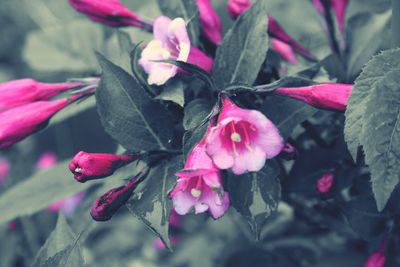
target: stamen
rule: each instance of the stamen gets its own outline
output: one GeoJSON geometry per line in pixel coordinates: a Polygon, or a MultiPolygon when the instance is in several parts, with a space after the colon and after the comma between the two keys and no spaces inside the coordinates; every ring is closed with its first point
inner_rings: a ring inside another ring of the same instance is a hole
{"type": "Polygon", "coordinates": [[[235,123],[234,121],[230,123],[232,132],[231,136],[232,146],[234,153],[237,156],[239,156],[239,154],[237,150],[236,143],[236,142],[240,142],[241,141],[241,137],[240,136],[236,131],[235,127],[235,123]],[[239,140],[236,138],[238,137],[234,135],[236,134],[238,135],[240,139],[239,141],[235,141],[234,139],[239,140]]]}
{"type": "MultiPolygon", "coordinates": [[[[251,152],[255,151],[254,150],[251,145],[251,144],[248,132],[247,133],[247,128],[242,124],[238,124],[238,125],[242,130],[244,132],[245,138],[245,147],[251,152]]],[[[255,126],[251,125],[250,124],[250,128],[255,126]]]]}

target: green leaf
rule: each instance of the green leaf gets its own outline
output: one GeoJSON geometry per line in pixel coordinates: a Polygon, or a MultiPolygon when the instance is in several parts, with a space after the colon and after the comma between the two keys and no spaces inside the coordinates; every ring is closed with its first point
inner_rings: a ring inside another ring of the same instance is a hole
{"type": "Polygon", "coordinates": [[[389,24],[391,16],[391,9],[381,14],[362,13],[352,17],[348,23],[348,29],[355,29],[348,32],[346,43],[349,44],[349,48],[347,56],[347,69],[348,71],[347,76],[349,81],[355,78],[359,73],[364,64],[381,48],[385,41],[384,35],[389,33],[389,24]]]}
{"type": "Polygon", "coordinates": [[[269,217],[277,208],[281,195],[281,189],[279,177],[279,169],[274,161],[270,160],[266,164],[264,168],[258,172],[247,173],[242,175],[236,176],[231,173],[228,182],[228,190],[232,206],[247,220],[256,238],[259,239],[262,228],[269,217]]]}
{"type": "MultiPolygon", "coordinates": [[[[400,180],[400,86],[400,69],[395,69],[386,73],[383,79],[382,79],[375,84],[366,104],[365,114],[363,120],[363,127],[359,137],[364,150],[366,163],[369,167],[371,173],[372,187],[377,204],[378,210],[382,211],[396,186],[400,180]]],[[[397,54],[397,60],[400,60],[400,54],[397,54]]]]}
{"type": "Polygon", "coordinates": [[[171,143],[174,136],[172,119],[169,113],[162,104],[151,99],[144,91],[140,84],[135,79],[122,69],[106,59],[102,55],[97,56],[103,71],[100,84],[96,91],[96,96],[98,111],[103,125],[107,133],[109,134],[128,150],[154,150],[165,149],[171,146],[171,143]]]}
{"type": "Polygon", "coordinates": [[[213,67],[212,75],[219,90],[223,90],[228,85],[236,83],[248,85],[252,85],[255,80],[267,54],[269,38],[267,32],[267,1],[262,0],[258,0],[255,4],[242,15],[238,19],[225,36],[222,42],[218,48],[216,54],[213,67]]]}
{"type": "Polygon", "coordinates": [[[126,204],[127,207],[132,214],[140,220],[163,241],[166,247],[170,248],[170,244],[168,234],[170,212],[172,207],[172,202],[168,199],[168,194],[174,187],[176,180],[175,173],[183,167],[181,156],[177,156],[168,160],[166,160],[157,166],[151,169],[146,179],[136,188],[132,197],[126,204]]]}
{"type": "Polygon", "coordinates": [[[54,202],[68,197],[76,193],[84,190],[93,184],[88,183],[82,184],[75,181],[68,168],[69,160],[66,160],[59,163],[50,169],[38,172],[32,176],[12,187],[0,195],[0,211],[1,209],[0,224],[21,216],[34,214],[54,202]]]}
{"type": "Polygon", "coordinates": [[[371,59],[363,69],[361,73],[355,82],[352,91],[348,100],[345,116],[346,116],[344,133],[346,142],[349,150],[354,160],[356,160],[358,148],[361,144],[360,135],[364,126],[364,117],[367,104],[370,98],[371,91],[375,88],[375,84],[382,79],[384,79],[385,74],[391,70],[396,68],[400,68],[400,63],[399,59],[400,49],[391,50],[385,51],[371,59]]]}
{"type": "Polygon", "coordinates": [[[172,19],[179,17],[183,18],[187,24],[187,29],[191,43],[194,45],[198,45],[199,41],[200,26],[199,25],[199,13],[196,1],[194,0],[169,0],[167,1],[163,0],[158,0],[160,8],[164,15],[165,15],[172,19]]]}
{"type": "Polygon", "coordinates": [[[184,90],[184,84],[181,80],[177,79],[171,79],[164,85],[162,91],[159,95],[154,98],[156,99],[165,100],[174,102],[182,107],[183,107],[185,103],[184,90]]]}
{"type": "Polygon", "coordinates": [[[78,267],[85,265],[80,246],[78,243],[78,239],[74,234],[66,221],[64,216],[60,212],[58,219],[56,227],[50,235],[43,246],[41,248],[36,256],[32,267],[51,266],[78,267]]]}

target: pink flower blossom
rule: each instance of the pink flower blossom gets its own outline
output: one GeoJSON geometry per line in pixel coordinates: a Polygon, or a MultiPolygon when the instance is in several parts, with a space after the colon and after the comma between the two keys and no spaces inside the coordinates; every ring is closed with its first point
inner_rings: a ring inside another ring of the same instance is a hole
{"type": "Polygon", "coordinates": [[[261,112],[254,110],[249,110],[240,108],[231,102],[228,98],[224,98],[222,109],[219,115],[217,125],[212,128],[206,139],[206,149],[208,154],[212,159],[216,166],[221,169],[227,169],[231,168],[234,173],[239,175],[249,171],[258,171],[263,168],[266,160],[274,157],[280,153],[284,145],[283,140],[274,124],[264,116],[261,112]]]}
{"type": "Polygon", "coordinates": [[[384,267],[385,263],[385,257],[384,253],[380,252],[376,252],[372,254],[371,254],[364,266],[367,267],[384,267]]]}
{"type": "Polygon", "coordinates": [[[177,74],[179,68],[175,65],[156,61],[165,60],[174,60],[186,62],[197,65],[207,71],[211,71],[212,60],[201,51],[190,44],[185,22],[182,18],[177,18],[172,20],[165,16],[161,16],[155,19],[153,30],[154,39],[148,43],[146,47],[143,49],[139,63],[143,68],[145,72],[149,75],[147,80],[149,84],[162,85],[177,74]]]}
{"type": "Polygon", "coordinates": [[[178,179],[175,188],[171,191],[170,196],[173,201],[173,205],[176,212],[181,215],[186,215],[193,207],[196,214],[205,212],[207,209],[214,219],[221,217],[229,207],[229,200],[228,193],[223,191],[220,170],[216,167],[210,158],[206,153],[205,148],[205,140],[203,139],[199,144],[195,146],[187,159],[183,170],[177,173],[178,179]]]}
{"type": "Polygon", "coordinates": [[[201,29],[203,33],[209,40],[215,44],[219,44],[220,43],[222,39],[221,28],[221,23],[218,15],[215,11],[210,0],[197,0],[197,4],[199,9],[200,17],[201,29]]]}
{"type": "Polygon", "coordinates": [[[106,221],[110,219],[118,210],[121,206],[125,204],[127,200],[131,197],[132,193],[136,187],[140,178],[139,179],[140,173],[139,175],[131,179],[126,185],[116,188],[111,189],[105,194],[95,201],[91,209],[90,213],[93,219],[97,221],[106,221]]]}
{"type": "Polygon", "coordinates": [[[297,64],[297,59],[295,54],[291,46],[275,38],[272,38],[272,49],[279,53],[282,58],[291,64],[297,64]]]}
{"type": "Polygon", "coordinates": [[[125,26],[131,26],[144,28],[151,31],[151,26],[148,22],[144,21],[141,17],[134,13],[123,5],[119,0],[69,0],[70,5],[79,12],[80,12],[88,16],[91,20],[110,26],[114,27],[125,26]]]}
{"type": "Polygon", "coordinates": [[[331,4],[336,16],[340,32],[343,33],[345,32],[345,26],[344,21],[346,9],[348,4],[348,0],[331,0],[331,4]]]}
{"type": "Polygon", "coordinates": [[[48,83],[41,83],[36,81],[32,79],[20,79],[11,81],[0,83],[0,111],[21,105],[36,101],[43,100],[47,100],[56,95],[62,92],[82,84],[78,82],[62,83],[56,83],[52,84],[48,83]]]}
{"type": "Polygon", "coordinates": [[[62,211],[66,216],[70,215],[74,212],[81,202],[83,198],[84,194],[83,192],[78,192],[80,193],[75,194],[72,196],[65,199],[60,200],[51,204],[47,207],[47,210],[51,212],[55,212],[62,211]]]}
{"type": "Polygon", "coordinates": [[[67,99],[60,99],[52,101],[38,101],[13,108],[0,113],[0,150],[6,149],[29,136],[45,127],[52,116],[68,105],[71,101],[67,99]]]}
{"type": "Polygon", "coordinates": [[[85,182],[91,180],[103,178],[108,176],[114,173],[114,171],[124,165],[137,159],[137,155],[118,155],[110,154],[88,153],[83,151],[79,151],[71,161],[69,165],[70,171],[74,174],[74,178],[79,182],[85,182]]]}
{"type": "Polygon", "coordinates": [[[284,95],[301,101],[318,108],[340,111],[344,111],[346,108],[347,102],[352,89],[352,84],[327,83],[318,84],[304,87],[284,88],[279,88],[274,92],[279,95],[284,95]]]}
{"type": "Polygon", "coordinates": [[[39,170],[44,170],[49,168],[53,166],[57,163],[58,159],[57,155],[52,152],[46,152],[42,154],[36,164],[36,168],[39,170]]]}
{"type": "Polygon", "coordinates": [[[240,16],[243,12],[249,8],[252,4],[249,0],[228,0],[228,11],[231,18],[235,19],[240,16]]]}
{"type": "Polygon", "coordinates": [[[10,169],[10,164],[8,160],[4,159],[0,159],[0,185],[4,184],[6,182],[6,178],[8,177],[10,169]]]}
{"type": "Polygon", "coordinates": [[[329,193],[331,189],[334,182],[334,174],[329,172],[322,175],[322,177],[318,179],[317,184],[318,193],[325,194],[329,193]]]}

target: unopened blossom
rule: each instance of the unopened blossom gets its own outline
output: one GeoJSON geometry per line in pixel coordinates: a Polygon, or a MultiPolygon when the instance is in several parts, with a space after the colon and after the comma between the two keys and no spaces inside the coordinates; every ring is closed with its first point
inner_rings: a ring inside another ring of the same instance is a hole
{"type": "Polygon", "coordinates": [[[297,158],[298,154],[298,150],[292,145],[288,143],[286,143],[282,149],[281,154],[280,152],[280,157],[281,157],[287,160],[293,160],[297,158]]]}
{"type": "MultiPolygon", "coordinates": [[[[164,250],[166,248],[164,243],[163,242],[160,238],[156,238],[153,243],[153,247],[158,250],[164,250]]],[[[171,245],[175,245],[179,243],[180,242],[180,238],[179,237],[175,235],[171,235],[169,239],[170,239],[170,241],[171,245]]]]}
{"type": "Polygon", "coordinates": [[[70,171],[74,174],[74,178],[78,181],[83,183],[89,180],[100,179],[111,175],[116,170],[122,166],[133,161],[137,159],[137,155],[119,155],[100,153],[89,153],[82,151],[76,154],[69,164],[70,171]]]}
{"type": "Polygon", "coordinates": [[[143,49],[139,63],[148,75],[148,79],[147,80],[149,84],[162,85],[177,74],[178,70],[178,66],[158,61],[165,60],[173,60],[187,62],[198,66],[209,72],[212,70],[212,59],[207,56],[197,48],[191,45],[187,31],[185,21],[181,18],[176,18],[172,20],[164,16],[160,16],[155,19],[153,29],[154,39],[148,43],[146,47],[143,49]]]}
{"type": "Polygon", "coordinates": [[[133,192],[137,185],[140,178],[138,177],[143,174],[139,174],[139,175],[131,179],[126,185],[116,188],[111,189],[105,194],[96,200],[92,206],[90,213],[93,219],[97,221],[106,221],[110,219],[118,210],[121,206],[125,204],[126,202],[131,196],[133,192]]]}
{"type": "Polygon", "coordinates": [[[330,172],[323,174],[317,181],[317,188],[318,192],[322,194],[326,194],[329,193],[331,189],[334,182],[334,174],[330,172]]]}
{"type": "Polygon", "coordinates": [[[343,33],[345,32],[345,25],[344,21],[346,9],[348,4],[348,0],[331,0],[331,5],[335,13],[335,14],[338,24],[340,32],[343,33]]]}
{"type": "Polygon", "coordinates": [[[347,102],[352,89],[352,84],[328,83],[322,83],[309,86],[302,87],[284,88],[280,88],[275,91],[276,94],[281,95],[287,96],[301,101],[318,108],[340,111],[344,111],[346,108],[347,102]]]}
{"type": "Polygon", "coordinates": [[[171,211],[169,221],[169,225],[173,227],[179,227],[181,223],[181,215],[180,215],[176,212],[174,208],[172,208],[171,211]]]}
{"type": "Polygon", "coordinates": [[[29,136],[45,127],[52,116],[65,107],[75,98],[71,98],[69,99],[60,99],[52,101],[39,101],[15,107],[0,113],[0,150],[6,149],[29,136]]]}
{"type": "Polygon", "coordinates": [[[196,214],[208,211],[214,219],[221,217],[229,207],[229,200],[228,193],[224,191],[222,187],[221,174],[220,170],[215,165],[205,151],[205,139],[195,146],[186,161],[183,170],[177,173],[178,179],[175,188],[171,191],[170,196],[173,202],[173,206],[176,212],[181,215],[187,214],[192,208],[196,214]]]}
{"type": "Polygon", "coordinates": [[[222,39],[221,28],[221,24],[220,19],[218,15],[214,9],[212,5],[211,0],[197,0],[198,9],[199,9],[201,29],[203,33],[209,40],[215,44],[219,44],[220,43],[222,39]]]}
{"type": "Polygon", "coordinates": [[[76,209],[82,201],[84,194],[83,192],[79,192],[70,197],[60,200],[51,204],[47,207],[47,210],[51,212],[56,212],[61,211],[67,216],[72,214],[76,209]]]}
{"type": "Polygon", "coordinates": [[[365,267],[384,267],[385,265],[385,257],[384,253],[378,251],[370,255],[370,256],[364,266],[365,267]]]}
{"type": "Polygon", "coordinates": [[[256,110],[251,110],[239,108],[227,98],[224,97],[221,111],[218,117],[217,125],[212,128],[206,139],[206,149],[208,154],[212,159],[216,166],[221,169],[231,169],[235,174],[239,175],[249,171],[255,172],[262,169],[266,160],[277,156],[281,151],[284,145],[284,141],[275,125],[260,112],[256,110]]]}
{"type": "Polygon", "coordinates": [[[133,12],[126,7],[118,0],[68,0],[71,6],[78,11],[88,16],[91,20],[110,26],[114,27],[125,26],[131,26],[144,28],[151,31],[151,25],[138,15],[133,12]]]}
{"type": "Polygon", "coordinates": [[[291,46],[275,38],[272,38],[272,49],[278,53],[283,59],[291,64],[297,64],[297,59],[295,54],[291,46]]]}
{"type": "Polygon", "coordinates": [[[319,13],[323,16],[325,15],[325,9],[321,1],[322,0],[312,0],[312,4],[313,4],[315,8],[318,12],[319,13]]]}
{"type": "Polygon", "coordinates": [[[32,79],[19,79],[6,82],[0,83],[0,111],[24,104],[30,103],[36,101],[43,100],[47,100],[60,93],[82,84],[78,82],[54,83],[43,83],[36,81],[32,79]]]}
{"type": "Polygon", "coordinates": [[[10,170],[10,164],[8,160],[4,159],[0,159],[0,185],[4,184],[9,174],[10,170]]]}
{"type": "Polygon", "coordinates": [[[42,154],[41,154],[36,164],[36,168],[39,170],[44,170],[49,168],[53,166],[57,163],[58,159],[57,155],[52,152],[46,152],[42,154]]]}
{"type": "Polygon", "coordinates": [[[231,18],[235,19],[238,17],[246,10],[250,7],[251,7],[252,3],[251,4],[250,0],[228,0],[228,4],[227,5],[229,14],[231,17],[231,18]]]}

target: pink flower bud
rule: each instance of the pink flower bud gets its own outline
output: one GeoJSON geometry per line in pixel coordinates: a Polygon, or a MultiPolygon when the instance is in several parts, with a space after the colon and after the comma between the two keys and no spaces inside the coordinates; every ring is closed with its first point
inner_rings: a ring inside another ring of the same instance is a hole
{"type": "Polygon", "coordinates": [[[63,199],[51,204],[47,207],[47,210],[51,212],[56,212],[61,211],[67,216],[71,215],[74,212],[81,202],[83,198],[84,194],[83,192],[78,192],[80,193],[75,194],[69,198],[63,199]]]}
{"type": "Polygon", "coordinates": [[[10,221],[8,224],[8,229],[9,231],[13,231],[16,230],[17,226],[17,225],[16,221],[10,221]]]}
{"type": "Polygon", "coordinates": [[[137,159],[137,155],[124,155],[104,154],[88,153],[81,151],[77,153],[70,163],[69,166],[70,171],[74,174],[74,178],[79,182],[85,182],[91,180],[103,178],[111,175],[116,170],[122,166],[137,159]]]}
{"type": "Polygon", "coordinates": [[[149,84],[162,85],[177,74],[179,68],[175,65],[156,61],[165,60],[176,60],[196,64],[207,71],[211,71],[212,60],[202,52],[191,45],[188,35],[185,22],[182,18],[177,18],[172,20],[165,16],[161,16],[156,18],[153,29],[154,39],[148,43],[146,47],[143,49],[139,63],[148,75],[148,79],[147,80],[149,84]]]}
{"type": "Polygon", "coordinates": [[[249,110],[240,108],[231,102],[228,98],[224,98],[222,108],[218,118],[218,124],[212,128],[206,139],[206,149],[208,154],[212,159],[216,166],[221,169],[231,169],[235,174],[239,175],[248,171],[255,172],[261,170],[265,163],[266,159],[271,159],[280,153],[284,145],[284,141],[275,125],[260,112],[256,110],[249,110]]]}
{"type": "Polygon", "coordinates": [[[149,30],[151,29],[151,25],[127,8],[118,0],[69,0],[70,5],[79,12],[80,12],[88,16],[91,20],[110,26],[114,27],[125,26],[131,26],[145,28],[149,30]]]}
{"type": "MultiPolygon", "coordinates": [[[[160,238],[156,238],[153,243],[153,247],[158,250],[164,250],[166,248],[164,244],[160,238]]],[[[172,245],[175,245],[179,243],[180,242],[180,238],[174,235],[173,235],[171,236],[170,237],[170,241],[172,245]]]]}
{"type": "Polygon", "coordinates": [[[383,252],[379,252],[379,251],[370,255],[370,256],[364,266],[367,267],[384,267],[385,263],[385,256],[383,252]]]}
{"type": "Polygon", "coordinates": [[[322,177],[318,179],[317,184],[317,188],[319,193],[323,194],[327,194],[330,191],[334,181],[334,174],[332,173],[325,173],[322,177]]]}
{"type": "Polygon", "coordinates": [[[297,158],[298,154],[298,152],[296,148],[290,144],[288,143],[286,143],[282,149],[280,156],[287,160],[293,160],[297,158]]]}
{"type": "Polygon", "coordinates": [[[199,9],[200,17],[201,29],[203,33],[209,40],[215,44],[219,44],[222,39],[221,28],[221,23],[217,13],[215,11],[210,0],[197,0],[197,4],[199,9]]]}
{"type": "Polygon", "coordinates": [[[240,16],[243,12],[249,8],[252,4],[249,0],[228,0],[228,12],[232,19],[235,19],[240,16]]]}
{"type": "Polygon", "coordinates": [[[106,221],[110,219],[117,211],[121,206],[125,204],[127,200],[131,197],[132,193],[136,187],[139,179],[137,175],[136,177],[131,179],[126,185],[116,188],[110,190],[105,194],[95,201],[91,209],[90,213],[93,219],[97,221],[106,221]]]}
{"type": "MultiPolygon", "coordinates": [[[[173,201],[173,205],[176,212],[181,215],[186,215],[193,207],[196,214],[208,211],[214,219],[221,217],[229,207],[229,200],[228,193],[223,190],[220,171],[214,164],[211,159],[207,154],[205,150],[205,138],[199,144],[195,146],[187,159],[183,170],[177,173],[178,179],[175,188],[171,191],[170,196],[173,201]]],[[[211,129],[209,128],[207,132],[211,129]]]]}
{"type": "Polygon", "coordinates": [[[82,84],[78,82],[60,83],[51,84],[47,83],[41,83],[31,79],[20,79],[7,82],[0,83],[0,111],[24,104],[30,103],[36,101],[43,100],[47,100],[56,95],[62,92],[82,84]]]}
{"type": "Polygon", "coordinates": [[[348,4],[348,0],[331,0],[331,4],[336,16],[340,32],[343,33],[345,32],[345,28],[344,21],[346,9],[348,4]]]}
{"type": "Polygon", "coordinates": [[[321,4],[321,0],[312,0],[312,2],[314,6],[320,15],[321,14],[323,17],[325,14],[325,9],[322,3],[321,4]]]}
{"type": "Polygon", "coordinates": [[[58,159],[58,157],[52,152],[46,152],[42,154],[36,164],[36,168],[39,170],[44,170],[49,168],[53,166],[57,163],[58,159]]]}
{"type": "Polygon", "coordinates": [[[4,184],[9,174],[10,168],[10,164],[8,160],[4,159],[0,159],[0,185],[4,184]]]}
{"type": "Polygon", "coordinates": [[[70,103],[69,99],[58,99],[60,100],[48,101],[38,101],[13,108],[0,113],[0,150],[6,149],[30,135],[40,130],[46,126],[51,117],[70,103]]]}
{"type": "Polygon", "coordinates": [[[352,89],[352,84],[326,83],[321,83],[323,84],[318,84],[304,87],[280,88],[275,91],[276,94],[281,95],[288,96],[306,103],[312,106],[319,108],[340,111],[344,111],[346,107],[349,96],[352,89]]]}
{"type": "Polygon", "coordinates": [[[177,227],[179,227],[181,223],[181,216],[176,212],[174,208],[172,208],[171,211],[169,221],[170,226],[177,227]]]}
{"type": "Polygon", "coordinates": [[[272,38],[272,49],[279,53],[282,58],[291,64],[297,64],[297,59],[295,54],[291,46],[275,38],[272,38]]]}

